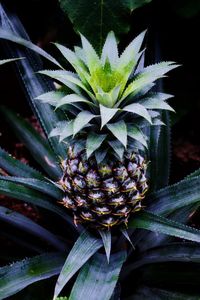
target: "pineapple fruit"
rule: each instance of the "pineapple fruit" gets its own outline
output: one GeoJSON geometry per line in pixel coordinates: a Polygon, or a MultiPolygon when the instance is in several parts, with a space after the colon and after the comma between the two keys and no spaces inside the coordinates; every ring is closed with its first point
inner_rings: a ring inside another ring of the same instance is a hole
{"type": "Polygon", "coordinates": [[[100,229],[110,229],[119,225],[126,225],[131,214],[138,211],[143,207],[142,202],[148,189],[147,171],[148,151],[148,139],[143,130],[148,126],[154,126],[163,124],[160,119],[160,111],[165,110],[173,110],[167,102],[171,95],[151,91],[155,81],[177,66],[174,62],[164,62],[144,67],[144,53],[141,49],[145,33],[143,32],[135,38],[119,57],[117,42],[114,33],[110,32],[107,37],[100,56],[96,52],[87,39],[81,35],[82,47],[75,47],[73,51],[59,44],[55,44],[64,57],[74,67],[76,73],[62,69],[58,70],[44,70],[39,73],[49,76],[61,84],[59,89],[40,95],[37,99],[54,106],[65,111],[66,119],[56,125],[49,137],[59,136],[59,141],[66,143],[66,158],[62,159],[61,164],[64,173],[58,183],[65,193],[64,198],[59,202],[73,212],[75,224],[81,223],[100,229]]]}

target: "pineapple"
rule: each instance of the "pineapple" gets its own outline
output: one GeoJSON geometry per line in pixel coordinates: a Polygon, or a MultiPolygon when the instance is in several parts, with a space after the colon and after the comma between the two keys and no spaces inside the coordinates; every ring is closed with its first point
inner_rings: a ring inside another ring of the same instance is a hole
{"type": "Polygon", "coordinates": [[[130,215],[142,209],[142,202],[148,189],[147,171],[148,151],[148,140],[143,128],[162,124],[159,118],[161,110],[173,110],[166,101],[171,95],[151,91],[155,81],[177,66],[174,62],[163,62],[150,66],[144,67],[144,53],[141,49],[145,33],[143,32],[135,38],[119,57],[117,43],[114,33],[110,32],[107,37],[100,56],[96,52],[87,39],[81,34],[82,47],[75,47],[74,52],[59,44],[55,44],[64,57],[74,67],[76,73],[62,69],[53,71],[49,70],[40,71],[40,73],[49,76],[61,84],[59,89],[40,95],[37,99],[55,106],[55,109],[63,109],[66,114],[66,119],[59,123],[50,133],[50,137],[59,136],[59,141],[66,143],[66,158],[62,159],[61,164],[63,171],[63,175],[58,184],[63,189],[65,196],[58,202],[73,212],[75,224],[81,223],[100,229],[110,229],[116,226],[127,224],[130,215]]]}

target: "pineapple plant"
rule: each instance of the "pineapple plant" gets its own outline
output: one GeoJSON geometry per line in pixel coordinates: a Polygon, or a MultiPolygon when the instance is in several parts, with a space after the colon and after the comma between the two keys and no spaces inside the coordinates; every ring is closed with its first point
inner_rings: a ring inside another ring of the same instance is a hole
{"type": "Polygon", "coordinates": [[[147,137],[142,130],[148,123],[150,127],[160,124],[159,115],[162,110],[173,110],[166,100],[172,97],[171,95],[151,91],[155,81],[171,70],[178,66],[172,62],[163,62],[145,67],[143,65],[143,52],[141,48],[145,33],[144,31],[132,41],[119,57],[117,42],[114,33],[110,32],[107,37],[100,57],[86,38],[81,34],[82,47],[75,47],[74,52],[59,44],[55,44],[64,57],[73,67],[76,73],[64,70],[44,70],[39,73],[49,76],[61,84],[60,89],[40,95],[37,99],[65,112],[67,120],[59,122],[50,133],[49,137],[59,136],[59,141],[66,144],[67,157],[61,163],[63,175],[58,183],[66,194],[60,203],[73,212],[75,224],[81,223],[101,229],[110,229],[119,225],[127,225],[130,214],[141,210],[143,200],[148,189],[148,181],[146,173],[148,161],[147,148],[147,137]]]}
{"type": "MultiPolygon", "coordinates": [[[[114,33],[109,33],[99,58],[87,40],[82,36],[83,48],[75,48],[75,53],[58,44],[56,46],[75,69],[76,74],[64,70],[58,61],[28,40],[22,25],[17,17],[5,11],[0,3],[0,38],[4,39],[3,45],[11,57],[26,57],[16,63],[30,104],[47,137],[41,136],[28,122],[5,106],[1,108],[1,112],[18,137],[26,146],[36,162],[41,167],[39,171],[9,155],[6,151],[0,148],[0,168],[4,171],[0,177],[0,193],[38,207],[45,220],[44,224],[39,224],[18,212],[0,205],[0,218],[2,235],[18,245],[19,253],[16,263],[16,249],[9,259],[1,253],[2,266],[0,268],[0,299],[57,299],[64,288],[64,298],[76,300],[80,299],[101,300],[120,299],[124,300],[153,299],[199,299],[199,292],[200,230],[186,225],[200,204],[199,170],[185,178],[180,182],[168,187],[168,147],[170,140],[168,136],[169,124],[166,110],[172,110],[166,100],[172,96],[152,91],[154,82],[176,66],[172,61],[144,67],[144,54],[140,51],[145,33],[140,34],[119,57],[114,33]],[[62,68],[55,71],[40,71],[44,68],[36,52],[62,68]],[[57,275],[54,297],[48,281],[45,285],[45,280],[57,275]],[[68,282],[78,272],[71,290],[68,282]],[[56,79],[61,85],[56,91],[53,83],[56,79]],[[6,44],[5,40],[18,44],[6,44]],[[191,290],[185,290],[184,286],[190,286],[191,290]],[[39,285],[38,296],[35,296],[39,285]],[[39,69],[41,74],[35,74],[39,69]],[[48,75],[52,80],[42,75],[48,75]]],[[[2,250],[6,245],[2,244],[2,250]]]]}

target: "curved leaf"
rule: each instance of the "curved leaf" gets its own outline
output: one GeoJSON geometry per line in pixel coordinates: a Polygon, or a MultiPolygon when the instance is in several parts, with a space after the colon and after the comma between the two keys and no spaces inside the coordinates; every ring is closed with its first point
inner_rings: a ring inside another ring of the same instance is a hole
{"type": "Polygon", "coordinates": [[[14,263],[11,265],[0,268],[0,299],[4,299],[18,292],[26,287],[31,284],[35,282],[49,278],[56,275],[60,272],[64,259],[63,254],[57,253],[52,253],[50,254],[45,254],[31,258],[27,259],[14,263]]]}
{"type": "Polygon", "coordinates": [[[151,117],[149,113],[145,107],[138,103],[133,103],[124,107],[123,108],[122,110],[125,111],[136,114],[143,117],[144,118],[151,124],[152,124],[152,122],[151,117]]]}
{"type": "Polygon", "coordinates": [[[6,195],[12,197],[21,201],[25,201],[34,205],[44,208],[57,214],[61,217],[67,222],[68,222],[71,227],[77,231],[79,231],[81,227],[76,227],[73,222],[72,218],[60,207],[54,204],[52,198],[37,191],[21,185],[14,183],[2,180],[0,180],[0,193],[4,195],[6,195]]]}
{"type": "Polygon", "coordinates": [[[34,222],[30,219],[17,212],[15,212],[7,208],[3,207],[0,206],[0,220],[5,222],[8,223],[16,228],[17,228],[30,234],[34,235],[39,238],[46,242],[55,247],[56,250],[63,251],[67,249],[67,246],[53,234],[41,226],[34,222]]]}
{"type": "Polygon", "coordinates": [[[26,47],[42,56],[53,63],[61,68],[63,67],[49,54],[42,49],[31,42],[27,40],[22,38],[18,35],[14,34],[10,29],[10,31],[0,28],[0,38],[6,40],[11,41],[18,44],[26,47]]]}
{"type": "Polygon", "coordinates": [[[82,96],[82,97],[76,94],[68,94],[68,95],[64,97],[57,102],[56,109],[59,107],[64,106],[62,105],[70,104],[78,102],[89,104],[90,106],[94,106],[94,104],[90,101],[86,99],[82,96]]]}
{"type": "Polygon", "coordinates": [[[93,118],[97,117],[97,116],[88,111],[81,111],[74,120],[73,127],[73,132],[74,136],[76,134],[90,122],[93,118]]]}
{"type": "Polygon", "coordinates": [[[54,154],[52,150],[47,142],[29,123],[14,113],[10,110],[4,107],[1,107],[1,110],[5,116],[10,125],[13,129],[18,137],[25,145],[29,150],[32,155],[36,160],[50,176],[57,179],[61,177],[62,174],[60,166],[57,162],[57,158],[54,154]]]}
{"type": "Polygon", "coordinates": [[[148,85],[152,83],[158,79],[161,78],[168,72],[179,66],[179,65],[174,64],[174,62],[162,62],[144,68],[141,73],[138,73],[135,78],[128,86],[123,93],[122,97],[122,101],[124,99],[131,94],[131,97],[135,95],[148,85]]]}
{"type": "Polygon", "coordinates": [[[174,221],[165,218],[146,211],[144,211],[139,213],[130,220],[129,225],[130,228],[138,228],[145,229],[156,232],[161,233],[172,236],[197,242],[200,242],[200,230],[190,227],[174,221]]]}
{"type": "MultiPolygon", "coordinates": [[[[10,56],[15,57],[26,57],[26,59],[22,60],[17,63],[17,68],[19,79],[21,79],[27,98],[44,131],[47,136],[53,127],[54,129],[56,123],[64,119],[65,119],[65,115],[60,111],[55,114],[54,110],[50,105],[41,103],[34,100],[37,96],[51,90],[54,90],[55,88],[51,80],[35,74],[39,70],[43,69],[43,65],[41,60],[38,54],[24,47],[20,47],[14,44],[9,44],[3,43],[6,53],[10,53],[10,56]]],[[[7,10],[5,11],[1,3],[0,6],[0,23],[3,29],[11,31],[16,35],[20,36],[29,41],[29,37],[20,21],[17,17],[12,11],[11,15],[7,10]]],[[[52,147],[57,155],[65,158],[65,147],[63,144],[59,144],[57,138],[55,138],[50,141],[52,147]]]]}
{"type": "Polygon", "coordinates": [[[98,249],[102,247],[102,243],[101,240],[96,238],[92,236],[86,231],[80,235],[80,236],[74,245],[67,258],[59,276],[56,285],[53,299],[55,300],[71,277],[83,266],[92,255],[98,251],[98,249]]]}
{"type": "Polygon", "coordinates": [[[145,108],[150,109],[158,109],[171,111],[175,112],[173,108],[167,103],[163,101],[161,103],[161,101],[159,102],[155,100],[157,99],[150,99],[146,100],[141,102],[141,103],[145,108]]]}
{"type": "Polygon", "coordinates": [[[176,184],[167,187],[156,192],[151,195],[150,196],[150,202],[148,205],[148,210],[160,215],[165,216],[169,214],[182,207],[187,206],[191,204],[195,204],[200,203],[200,178],[198,175],[197,177],[193,177],[188,179],[187,178],[183,180],[176,184]]]}
{"type": "Polygon", "coordinates": [[[15,183],[19,183],[23,185],[39,191],[54,198],[58,200],[62,199],[63,195],[63,192],[57,186],[53,184],[49,181],[40,180],[40,179],[28,178],[9,176],[0,176],[0,180],[8,181],[11,182],[15,183]]]}
{"type": "Polygon", "coordinates": [[[112,295],[118,279],[121,268],[126,258],[126,252],[122,251],[111,255],[111,256],[109,265],[105,255],[95,254],[93,258],[89,261],[88,261],[80,272],[71,292],[69,300],[80,299],[88,299],[109,300],[112,295]]]}
{"type": "Polygon", "coordinates": [[[30,177],[39,179],[43,180],[44,178],[44,176],[39,172],[34,169],[28,165],[14,158],[4,150],[1,147],[0,149],[0,167],[7,172],[12,175],[17,176],[30,177]]]}
{"type": "MultiPolygon", "coordinates": [[[[134,243],[134,245],[135,243],[142,253],[143,252],[149,249],[159,246],[165,245],[172,241],[173,240],[174,242],[174,237],[167,236],[164,234],[158,234],[155,232],[151,232],[147,231],[139,232],[134,232],[134,233],[132,237],[134,243]]],[[[172,213],[168,215],[169,219],[176,221],[180,223],[185,224],[189,221],[189,217],[196,211],[199,206],[199,204],[193,204],[181,208],[176,210],[172,213]]]]}
{"type": "Polygon", "coordinates": [[[6,64],[7,63],[16,61],[21,59],[25,59],[23,58],[14,58],[10,59],[6,59],[0,60],[0,65],[6,64]]]}
{"type": "Polygon", "coordinates": [[[69,71],[59,70],[43,70],[38,72],[41,74],[46,75],[54,79],[59,81],[71,89],[76,93],[81,96],[81,92],[79,91],[79,87],[80,88],[86,92],[92,99],[94,98],[92,93],[85,87],[79,78],[76,74],[69,71]]]}

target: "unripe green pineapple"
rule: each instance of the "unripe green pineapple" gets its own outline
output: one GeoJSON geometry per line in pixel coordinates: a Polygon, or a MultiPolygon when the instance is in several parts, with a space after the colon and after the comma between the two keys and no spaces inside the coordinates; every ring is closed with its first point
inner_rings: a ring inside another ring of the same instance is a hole
{"type": "Polygon", "coordinates": [[[140,49],[146,32],[142,33],[131,42],[119,57],[116,39],[112,31],[107,36],[100,58],[87,39],[81,35],[82,48],[76,46],[74,52],[61,45],[55,44],[63,55],[76,71],[76,74],[66,70],[44,71],[39,72],[56,80],[63,85],[60,89],[38,96],[39,100],[49,103],[57,108],[63,109],[66,113],[66,119],[59,123],[51,133],[50,137],[59,136],[59,140],[66,143],[67,158],[62,160],[63,176],[58,183],[65,192],[65,197],[59,202],[73,212],[75,224],[83,223],[99,229],[110,228],[119,225],[127,224],[129,215],[142,209],[142,202],[148,189],[148,182],[146,174],[148,157],[147,152],[147,138],[143,132],[144,128],[163,124],[159,118],[161,110],[173,110],[166,101],[173,96],[162,93],[156,93],[151,91],[155,81],[177,66],[172,62],[163,62],[146,67],[143,66],[143,53],[140,49]]]}

